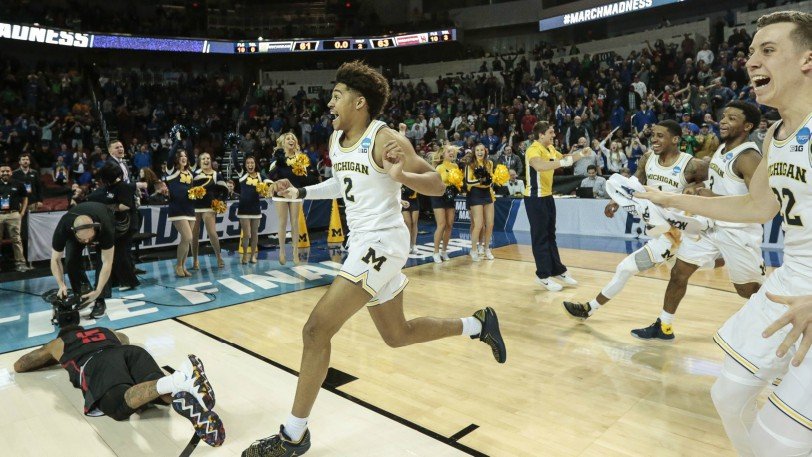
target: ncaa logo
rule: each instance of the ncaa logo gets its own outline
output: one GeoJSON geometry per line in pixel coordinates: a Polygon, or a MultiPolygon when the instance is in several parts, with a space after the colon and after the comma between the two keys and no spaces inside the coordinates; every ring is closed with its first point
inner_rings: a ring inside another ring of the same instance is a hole
{"type": "Polygon", "coordinates": [[[734,153],[730,152],[725,155],[724,160],[726,162],[732,159],[733,158],[733,154],[734,153]]]}
{"type": "Polygon", "coordinates": [[[799,144],[803,145],[809,142],[811,133],[809,128],[808,127],[804,127],[798,132],[796,136],[796,140],[799,144]]]}
{"type": "Polygon", "coordinates": [[[369,147],[371,146],[372,142],[371,138],[364,138],[361,143],[361,147],[360,152],[365,154],[368,153],[369,147]]]}
{"type": "Polygon", "coordinates": [[[681,171],[682,170],[680,166],[675,166],[672,171],[672,175],[676,176],[676,175],[680,173],[681,171]]]}

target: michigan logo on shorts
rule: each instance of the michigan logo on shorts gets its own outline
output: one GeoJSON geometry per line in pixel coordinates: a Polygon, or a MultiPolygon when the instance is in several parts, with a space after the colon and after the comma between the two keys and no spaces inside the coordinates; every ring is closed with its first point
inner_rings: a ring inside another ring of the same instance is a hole
{"type": "Polygon", "coordinates": [[[385,256],[377,257],[374,249],[370,247],[366,255],[361,259],[366,263],[373,266],[376,271],[380,271],[382,266],[387,259],[385,256]]]}

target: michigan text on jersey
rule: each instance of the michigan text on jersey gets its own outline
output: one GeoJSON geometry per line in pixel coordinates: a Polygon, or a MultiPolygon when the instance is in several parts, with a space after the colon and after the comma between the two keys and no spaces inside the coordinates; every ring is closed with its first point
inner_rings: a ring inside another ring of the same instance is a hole
{"type": "Polygon", "coordinates": [[[797,166],[793,164],[789,164],[784,162],[776,162],[776,163],[769,165],[769,176],[784,176],[794,180],[806,183],[806,169],[797,166]]]}

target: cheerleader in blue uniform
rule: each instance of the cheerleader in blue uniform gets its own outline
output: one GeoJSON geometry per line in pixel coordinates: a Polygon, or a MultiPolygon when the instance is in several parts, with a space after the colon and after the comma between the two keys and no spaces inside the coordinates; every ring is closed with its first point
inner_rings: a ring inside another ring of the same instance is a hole
{"type": "Polygon", "coordinates": [[[211,154],[203,151],[197,159],[198,167],[194,174],[193,183],[195,187],[200,186],[207,190],[203,198],[194,200],[195,220],[192,231],[193,235],[192,249],[193,263],[193,270],[199,269],[199,262],[198,258],[200,231],[201,224],[205,225],[209,240],[216,256],[218,268],[224,267],[224,262],[221,256],[219,240],[216,228],[216,215],[212,206],[213,194],[217,185],[225,187],[225,183],[219,180],[219,175],[211,166],[211,154]]]}
{"type": "Polygon", "coordinates": [[[471,255],[473,261],[478,261],[483,257],[490,261],[494,259],[490,249],[490,240],[492,235],[494,220],[494,199],[491,187],[494,167],[493,162],[487,158],[487,150],[483,144],[479,143],[475,147],[473,156],[465,167],[465,183],[468,188],[467,203],[471,221],[471,238],[472,242],[471,255]]]}
{"type": "Polygon", "coordinates": [[[413,255],[417,253],[416,246],[416,239],[418,232],[418,223],[420,207],[416,192],[406,186],[402,186],[401,202],[403,219],[409,230],[411,238],[411,246],[410,251],[413,255]]]}
{"type": "Polygon", "coordinates": [[[172,168],[166,170],[165,182],[169,191],[168,218],[172,223],[180,237],[177,249],[177,261],[175,269],[176,277],[191,277],[192,275],[185,266],[192,240],[192,227],[195,220],[195,210],[193,202],[189,199],[188,192],[192,186],[193,176],[190,166],[191,162],[186,151],[173,147],[168,161],[174,164],[172,168]]]}
{"type": "MultiPolygon", "coordinates": [[[[242,246],[243,252],[241,263],[246,265],[250,258],[250,263],[257,263],[258,253],[258,231],[262,215],[260,201],[261,196],[257,190],[257,186],[261,183],[272,184],[270,179],[263,180],[258,171],[255,157],[249,155],[245,157],[242,169],[239,175],[239,199],[237,215],[239,220],[242,233],[242,246]]],[[[231,162],[236,164],[236,159],[231,162]]]]}
{"type": "MultiPolygon", "coordinates": [[[[294,134],[289,132],[280,136],[277,141],[277,148],[274,154],[273,162],[269,165],[268,178],[274,181],[287,178],[294,187],[303,187],[317,182],[318,173],[313,163],[307,168],[305,175],[297,175],[293,170],[292,164],[298,154],[302,154],[297,138],[294,134]]],[[[298,219],[302,201],[280,201],[274,199],[275,209],[278,217],[279,257],[280,264],[286,264],[286,253],[285,249],[288,218],[290,222],[294,258],[298,259],[298,248],[297,244],[299,233],[298,219]]]]}

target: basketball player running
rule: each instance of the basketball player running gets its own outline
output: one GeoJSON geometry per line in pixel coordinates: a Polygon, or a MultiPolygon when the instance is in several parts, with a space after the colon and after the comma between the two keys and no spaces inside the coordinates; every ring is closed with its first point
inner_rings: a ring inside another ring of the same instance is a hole
{"type": "Polygon", "coordinates": [[[667,207],[674,207],[718,220],[742,223],[762,223],[771,220],[779,210],[784,220],[784,263],[769,276],[763,286],[716,333],[715,340],[726,353],[722,373],[711,389],[711,396],[727,433],[738,453],[744,456],[808,456],[812,451],[812,363],[789,364],[797,346],[782,343],[786,336],[790,341],[809,326],[792,329],[778,327],[788,322],[778,317],[788,309],[775,296],[800,296],[812,294],[812,186],[807,180],[812,178],[810,135],[812,131],[812,13],[787,11],[762,16],[757,23],[758,29],[751,44],[747,70],[759,103],[776,108],[782,118],[767,131],[763,147],[764,157],[756,170],[748,194],[713,198],[647,192],[638,196],[667,207]],[[776,376],[783,379],[759,412],[756,408],[756,398],[776,376]]]}
{"type": "MultiPolygon", "coordinates": [[[[717,222],[714,229],[700,233],[699,240],[683,237],[664,297],[662,313],[672,319],[687,289],[688,280],[700,267],[713,263],[720,254],[727,267],[730,278],[739,296],[747,299],[759,289],[764,280],[765,272],[760,246],[763,238],[763,226],[757,223],[743,224],[724,222],[717,222]]],[[[755,171],[761,159],[761,155],[756,144],[747,140],[751,132],[758,125],[761,116],[757,105],[741,101],[733,101],[726,106],[720,124],[721,138],[724,142],[712,156],[708,172],[709,178],[702,187],[685,191],[708,197],[746,194],[755,171]]],[[[641,329],[635,331],[641,338],[659,334],[656,330],[645,332],[641,329]]]]}
{"type": "Polygon", "coordinates": [[[310,448],[309,416],[329,365],[332,338],[349,318],[366,305],[379,332],[388,346],[399,347],[459,335],[467,335],[487,343],[499,363],[505,363],[506,354],[496,314],[490,307],[477,311],[473,317],[458,319],[418,318],[406,322],[403,310],[403,291],[408,281],[401,271],[409,254],[410,244],[409,232],[401,217],[400,190],[402,184],[422,195],[441,196],[446,189],[438,173],[417,155],[407,139],[374,118],[379,115],[389,95],[389,87],[383,76],[363,63],[356,61],[344,64],[337,70],[336,83],[328,107],[333,118],[334,131],[329,144],[334,176],[323,183],[296,189],[285,180],[277,181],[277,189],[287,198],[323,199],[344,198],[350,235],[347,257],[339,274],[313,310],[303,330],[304,347],[297,389],[291,414],[277,434],[256,442],[243,452],[244,457],[270,456],[279,457],[300,456],[310,448]]]}
{"type": "Polygon", "coordinates": [[[56,338],[39,348],[22,356],[13,366],[17,373],[29,372],[58,363],[68,372],[70,382],[84,393],[84,414],[93,417],[104,415],[118,421],[126,420],[134,413],[151,404],[172,404],[175,411],[192,422],[196,434],[210,446],[220,446],[226,437],[221,419],[212,409],[215,403],[214,392],[205,374],[202,362],[195,355],[189,355],[179,369],[169,376],[164,373],[149,353],[140,346],[130,345],[127,335],[102,327],[86,329],[79,325],[80,319],[78,310],[73,310],[56,314],[56,323],[60,330],[56,338]]]}
{"type": "MultiPolygon", "coordinates": [[[[679,151],[678,147],[682,132],[679,124],[672,120],[666,120],[652,127],[651,150],[642,157],[635,176],[642,184],[673,192],[681,192],[690,185],[695,186],[700,184],[707,178],[707,163],[679,151]]],[[[629,279],[638,273],[648,270],[672,258],[676,253],[676,245],[680,243],[681,233],[673,228],[664,234],[648,241],[645,245],[622,260],[618,265],[614,276],[595,299],[585,303],[564,301],[564,308],[573,317],[585,320],[601,307],[622,291],[629,279]]],[[[674,336],[671,326],[674,314],[668,314],[664,311],[654,324],[647,328],[632,331],[632,335],[644,339],[656,338],[670,341],[674,336]]],[[[605,209],[605,215],[611,218],[619,208],[618,203],[610,202],[605,209]]]]}

